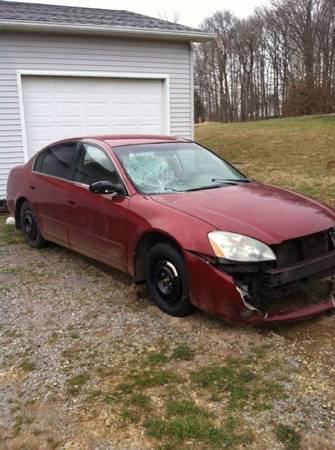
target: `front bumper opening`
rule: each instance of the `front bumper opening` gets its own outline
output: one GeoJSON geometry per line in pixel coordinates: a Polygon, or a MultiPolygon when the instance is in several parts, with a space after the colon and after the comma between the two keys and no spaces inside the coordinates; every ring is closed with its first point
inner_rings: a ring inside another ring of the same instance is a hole
{"type": "Polygon", "coordinates": [[[328,277],[326,278],[310,282],[300,291],[293,293],[287,295],[278,299],[267,299],[267,301],[262,303],[262,308],[266,309],[268,313],[278,313],[292,309],[302,309],[309,306],[316,305],[334,297],[335,289],[335,277],[328,277]]]}
{"type": "Polygon", "coordinates": [[[291,317],[299,318],[299,310],[302,316],[316,314],[318,310],[330,309],[335,306],[335,246],[333,230],[328,231],[286,242],[273,248],[277,256],[277,262],[235,264],[220,260],[217,267],[224,272],[232,276],[246,308],[260,316],[264,321],[270,317],[294,313],[291,317]]]}
{"type": "Polygon", "coordinates": [[[288,288],[288,293],[279,295],[270,295],[266,297],[254,289],[252,285],[237,285],[239,291],[247,308],[256,311],[265,319],[270,315],[277,314],[281,314],[290,311],[304,310],[304,309],[326,302],[324,301],[332,300],[334,309],[335,307],[335,277],[327,277],[322,279],[316,280],[305,284],[303,288],[290,293],[288,288]]]}

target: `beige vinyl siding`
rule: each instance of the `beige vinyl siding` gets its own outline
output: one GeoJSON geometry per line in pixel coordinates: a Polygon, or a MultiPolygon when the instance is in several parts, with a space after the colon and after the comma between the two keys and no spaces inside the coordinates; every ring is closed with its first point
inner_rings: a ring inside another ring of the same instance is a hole
{"type": "Polygon", "coordinates": [[[6,183],[9,170],[13,167],[24,162],[17,81],[17,70],[29,70],[114,72],[168,74],[170,78],[170,130],[172,135],[192,137],[193,119],[192,114],[191,65],[190,44],[185,42],[146,40],[53,34],[44,34],[1,32],[0,37],[0,199],[6,197],[6,183]]]}

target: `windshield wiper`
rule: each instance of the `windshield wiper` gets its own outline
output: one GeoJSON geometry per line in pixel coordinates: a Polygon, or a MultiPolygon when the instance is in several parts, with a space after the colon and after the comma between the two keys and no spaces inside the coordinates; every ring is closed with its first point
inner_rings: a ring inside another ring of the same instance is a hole
{"type": "Polygon", "coordinates": [[[174,192],[184,192],[184,190],[180,190],[170,187],[169,188],[168,186],[164,188],[165,191],[170,190],[174,192]]]}
{"type": "MultiPolygon", "coordinates": [[[[186,193],[187,192],[203,190],[213,189],[222,187],[222,182],[221,184],[211,185],[198,187],[198,188],[187,189],[186,193]]],[[[226,184],[234,185],[235,184],[231,182],[229,183],[223,183],[226,184]]]]}
{"type": "Polygon", "coordinates": [[[214,178],[210,181],[220,183],[214,185],[202,186],[197,188],[193,188],[184,190],[179,190],[171,187],[167,187],[163,188],[166,190],[170,190],[176,192],[189,192],[201,190],[213,189],[221,187],[223,184],[226,185],[230,185],[234,186],[238,183],[247,183],[251,182],[247,179],[224,179],[214,178]]]}
{"type": "Polygon", "coordinates": [[[219,183],[219,184],[204,186],[187,190],[187,192],[194,191],[202,190],[213,189],[222,187],[222,185],[230,185],[234,186],[239,182],[246,183],[251,182],[248,180],[222,179],[215,178],[210,181],[219,183]]]}
{"type": "Polygon", "coordinates": [[[247,179],[226,179],[214,178],[210,181],[215,182],[217,182],[225,184],[230,184],[243,183],[247,183],[251,182],[247,179]]]}

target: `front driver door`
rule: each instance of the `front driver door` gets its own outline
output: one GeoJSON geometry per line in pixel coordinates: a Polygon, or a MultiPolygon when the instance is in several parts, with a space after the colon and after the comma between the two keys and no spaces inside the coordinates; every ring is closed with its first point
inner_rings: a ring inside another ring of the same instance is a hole
{"type": "Polygon", "coordinates": [[[125,195],[105,195],[95,194],[89,191],[89,184],[98,181],[107,181],[123,183],[110,156],[103,148],[91,143],[82,143],[79,147],[73,171],[72,182],[68,192],[68,202],[71,208],[69,235],[70,244],[72,248],[79,252],[122,269],[126,268],[126,226],[129,202],[129,197],[125,195]]]}

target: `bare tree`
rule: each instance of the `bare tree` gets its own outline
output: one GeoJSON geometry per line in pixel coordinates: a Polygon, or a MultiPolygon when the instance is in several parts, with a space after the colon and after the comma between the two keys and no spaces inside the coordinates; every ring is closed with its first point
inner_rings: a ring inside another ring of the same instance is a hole
{"type": "Polygon", "coordinates": [[[197,92],[197,108],[201,113],[201,119],[223,121],[263,119],[281,116],[331,112],[335,112],[335,0],[273,0],[271,7],[256,10],[254,15],[244,20],[240,20],[227,11],[218,11],[203,22],[202,29],[216,33],[217,37],[215,41],[197,46],[195,62],[195,88],[197,92]]]}

